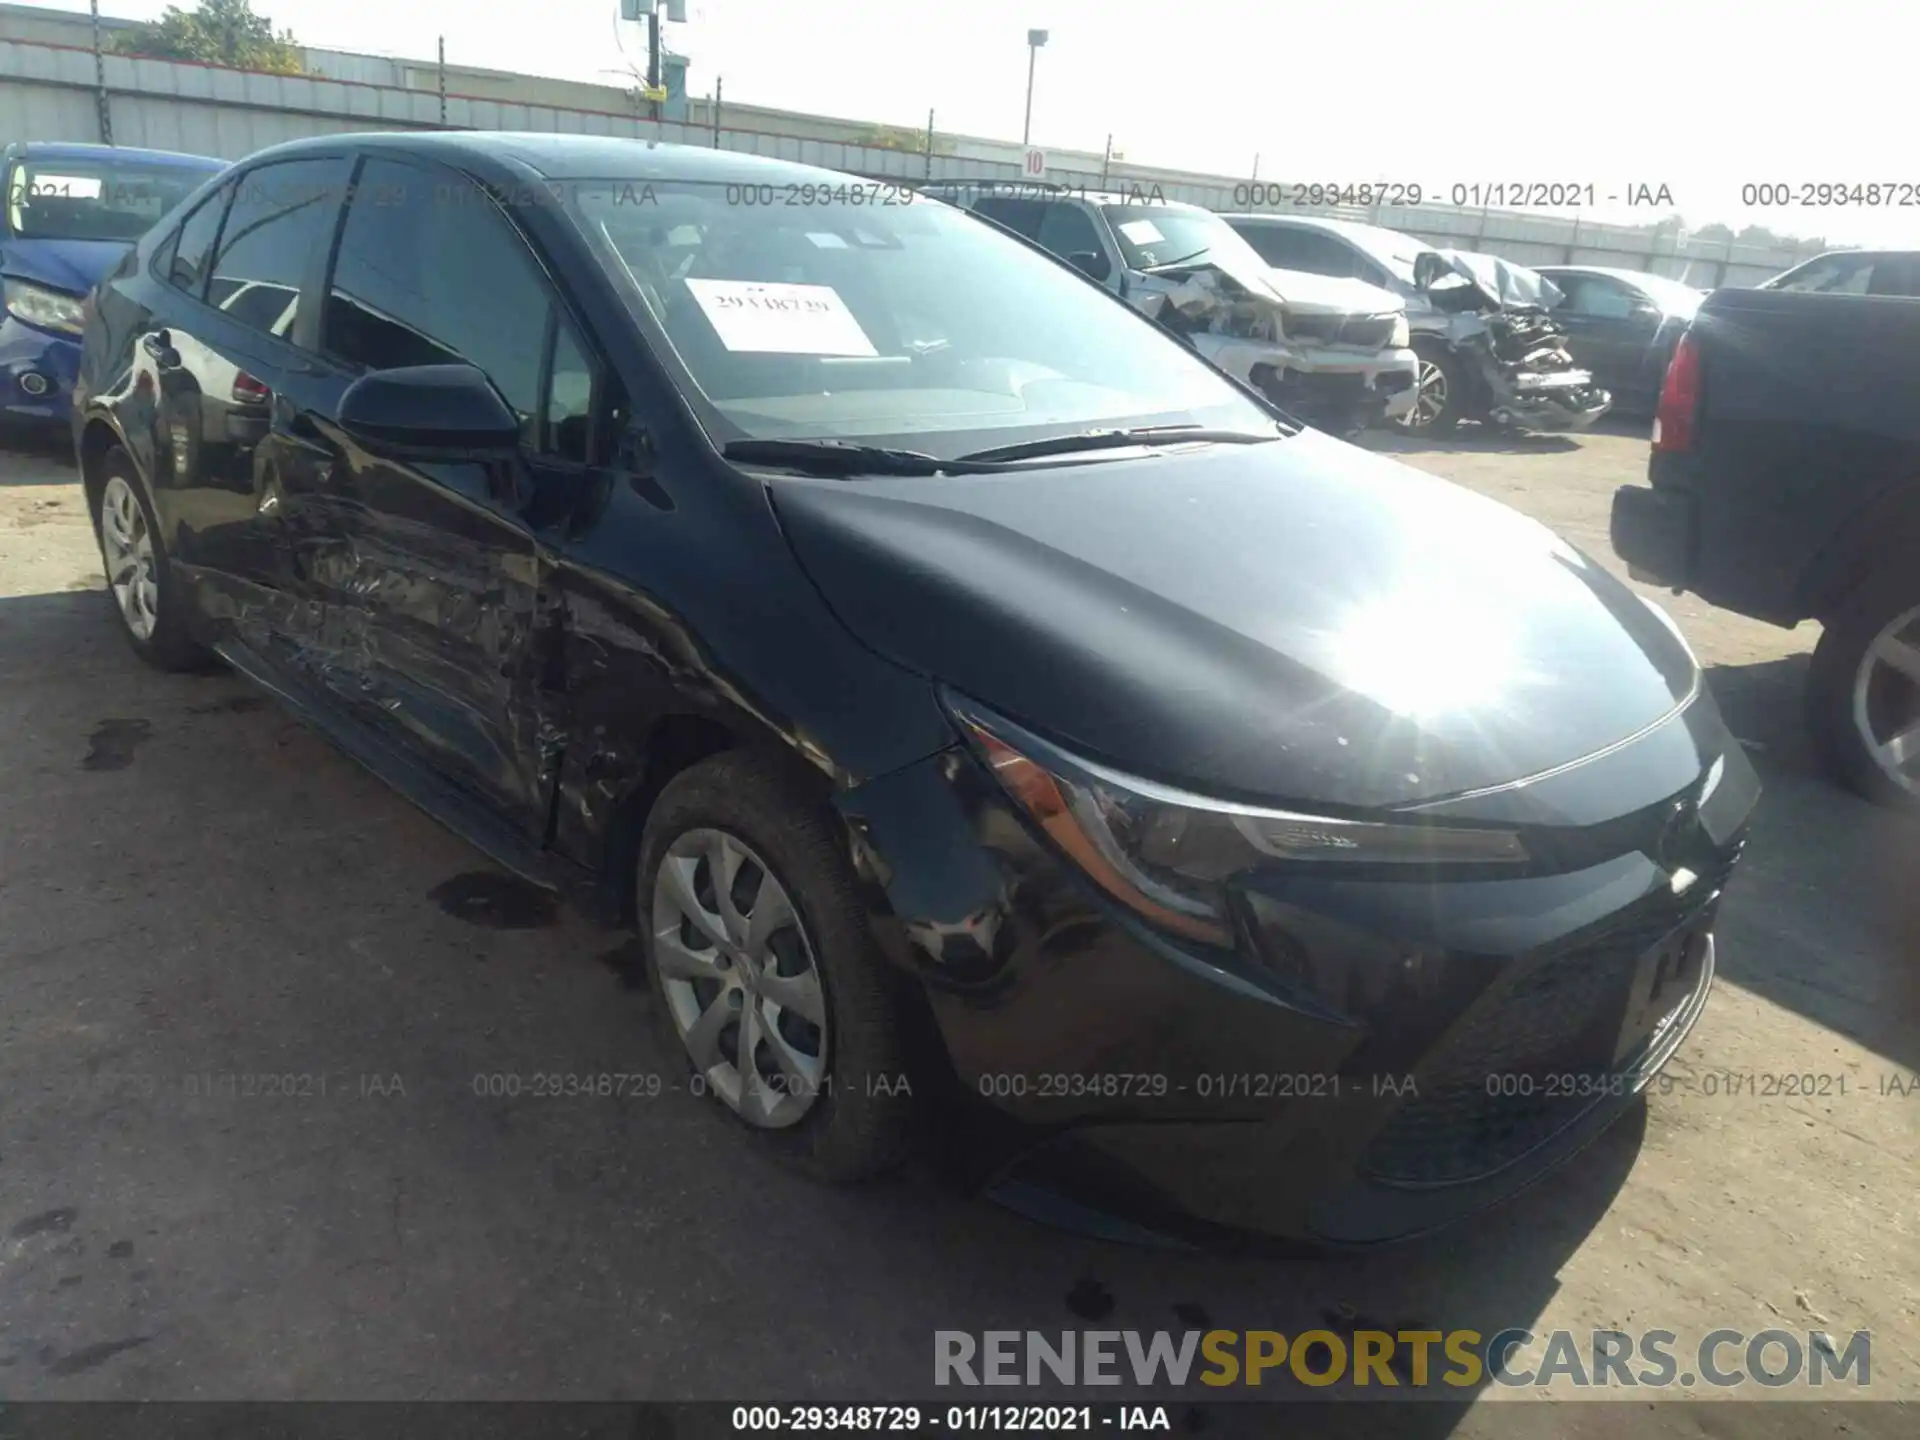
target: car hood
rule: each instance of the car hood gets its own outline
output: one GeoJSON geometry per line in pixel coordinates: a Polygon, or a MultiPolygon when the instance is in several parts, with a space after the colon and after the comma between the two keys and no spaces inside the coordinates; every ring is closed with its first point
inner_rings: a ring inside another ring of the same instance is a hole
{"type": "Polygon", "coordinates": [[[1309,313],[1377,315],[1405,310],[1404,300],[1391,292],[1355,278],[1326,276],[1279,268],[1270,270],[1270,283],[1283,297],[1288,308],[1309,313]]]}
{"type": "Polygon", "coordinates": [[[0,243],[0,272],[71,294],[85,295],[133,249],[131,242],[11,238],[0,243]]]}
{"type": "Polygon", "coordinates": [[[843,623],[881,656],[946,684],[1092,760],[1220,797],[1374,808],[1426,801],[1531,777],[1617,745],[1671,715],[1696,691],[1699,669],[1669,620],[1536,522],[1444,481],[1307,430],[1270,444],[1185,447],[1003,474],[855,481],[796,478],[769,481],[774,506],[797,557],[843,623]]]}
{"type": "MultiPolygon", "coordinates": [[[[1431,297],[1438,299],[1443,293],[1458,290],[1474,295],[1473,309],[1553,309],[1565,296],[1545,275],[1494,255],[1456,250],[1437,250],[1446,270],[1425,287],[1431,297]]],[[[1453,312],[1469,307],[1456,300],[1443,300],[1439,307],[1453,312]]]]}

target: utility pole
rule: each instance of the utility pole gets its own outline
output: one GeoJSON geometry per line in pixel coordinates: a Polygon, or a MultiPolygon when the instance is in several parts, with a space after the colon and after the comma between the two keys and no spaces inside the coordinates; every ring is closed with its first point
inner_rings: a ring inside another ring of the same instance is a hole
{"type": "Polygon", "coordinates": [[[723,77],[716,77],[712,106],[713,148],[720,149],[721,123],[721,113],[723,77]]]}
{"type": "Polygon", "coordinates": [[[1041,29],[1029,29],[1028,34],[1029,54],[1029,73],[1027,87],[1025,121],[1023,128],[1023,146],[1030,144],[1031,116],[1037,50],[1046,44],[1048,39],[1048,31],[1041,29]]]}
{"type": "Polygon", "coordinates": [[[438,46],[438,81],[439,103],[439,122],[442,129],[446,128],[447,122],[446,53],[444,36],[440,36],[438,46]]]}
{"type": "MultiPolygon", "coordinates": [[[[648,14],[649,40],[648,85],[650,91],[657,94],[661,85],[661,39],[659,6],[655,5],[648,14]]],[[[652,118],[657,125],[661,118],[660,102],[656,99],[650,101],[652,118]]]]}
{"type": "Polygon", "coordinates": [[[104,59],[99,0],[90,0],[92,48],[95,68],[97,113],[101,143],[112,146],[113,142],[109,96],[105,82],[104,59]]]}

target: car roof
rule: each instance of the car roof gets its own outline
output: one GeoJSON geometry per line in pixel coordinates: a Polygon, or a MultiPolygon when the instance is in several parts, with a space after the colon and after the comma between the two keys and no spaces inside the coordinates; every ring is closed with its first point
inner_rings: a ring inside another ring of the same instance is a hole
{"type": "Polygon", "coordinates": [[[1264,212],[1223,213],[1222,218],[1231,221],[1248,221],[1322,230],[1358,238],[1371,232],[1403,238],[1402,233],[1384,227],[1330,217],[1306,215],[1280,215],[1264,212]]]}
{"type": "Polygon", "coordinates": [[[816,183],[829,180],[847,183],[847,174],[791,161],[733,151],[623,137],[527,132],[462,131],[458,132],[346,132],[286,142],[248,156],[247,164],[294,158],[313,153],[337,153],[344,149],[436,159],[457,167],[467,165],[531,172],[545,180],[609,180],[625,182],[816,183]]]}
{"type": "Polygon", "coordinates": [[[124,158],[144,163],[204,169],[210,172],[225,169],[231,162],[213,157],[183,152],[74,142],[25,142],[15,148],[20,157],[38,160],[101,160],[124,158]]]}
{"type": "Polygon", "coordinates": [[[1126,191],[1088,191],[1024,180],[989,178],[972,180],[944,180],[928,182],[919,188],[939,198],[954,191],[976,190],[984,195],[1003,191],[1002,198],[1069,201],[1082,200],[1097,206],[1128,205],[1201,213],[1213,213],[1203,206],[1153,195],[1144,190],[1126,191]]]}
{"type": "Polygon", "coordinates": [[[1920,255],[1920,250],[1912,249],[1861,249],[1848,248],[1823,251],[1804,260],[1796,262],[1794,268],[1812,261],[1837,256],[1868,259],[1895,258],[1909,258],[1920,255]]]}
{"type": "Polygon", "coordinates": [[[1629,283],[1636,283],[1644,279],[1652,279],[1672,284],[1683,284],[1687,283],[1648,271],[1606,266],[1574,264],[1550,264],[1527,266],[1539,273],[1583,273],[1610,277],[1629,283]]]}

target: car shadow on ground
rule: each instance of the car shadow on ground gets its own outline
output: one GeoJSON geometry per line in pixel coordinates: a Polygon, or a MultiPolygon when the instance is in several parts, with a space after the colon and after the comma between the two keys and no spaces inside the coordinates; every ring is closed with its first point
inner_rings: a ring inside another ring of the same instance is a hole
{"type": "Polygon", "coordinates": [[[1644,439],[1650,439],[1653,417],[1650,412],[1638,411],[1622,411],[1615,409],[1604,415],[1590,427],[1587,433],[1602,434],[1644,439]]]}
{"type": "MultiPolygon", "coordinates": [[[[61,1254],[24,1254],[0,1276],[0,1355],[41,1356],[10,1371],[19,1399],[283,1396],[293,1374],[259,1358],[298,1351],[299,1394],[392,1399],[415,1394],[425,1365],[443,1396],[878,1398],[933,1394],[936,1330],[1071,1330],[1498,1330],[1533,1323],[1554,1297],[1566,1262],[1607,1213],[1640,1153],[1648,1112],[1638,1103],[1585,1151],[1500,1208],[1433,1239],[1374,1253],[1289,1259],[1252,1245],[1199,1253],[1138,1248],[1035,1224],[954,1183],[933,1130],[921,1158],[891,1180],[853,1191],[820,1189],[775,1162],[712,1103],[680,1092],[627,1103],[483,1098],[479,1072],[677,1073],[642,984],[610,959],[625,940],[564,912],[486,929],[430,898],[487,864],[231,676],[159,676],[134,662],[101,595],[47,594],[0,600],[1,717],[26,740],[0,819],[13,893],[35,896],[0,939],[0,1005],[13,1037],[0,1051],[0,1092],[27,1097],[3,1158],[19,1202],[0,1229],[56,1208],[103,1253],[112,1227],[158,1258],[138,1309],[143,1348],[79,1375],[47,1368],[45,1336],[129,1323],[110,1276],[60,1289],[61,1254]],[[266,1066],[363,1078],[350,1099],[191,1099],[178,1077],[266,1066]],[[101,1068],[158,1086],[53,1084],[101,1068]],[[405,1097],[367,1098],[364,1076],[405,1075],[405,1097]]],[[[1358,1433],[1444,1437],[1463,1413],[1457,1405],[1408,1407],[1358,1433]]],[[[1208,1434],[1271,1435],[1272,1417],[1240,1404],[1201,1421],[1208,1434]]],[[[1319,1393],[1270,1374],[1246,1399],[1311,1399],[1319,1393]]],[[[1181,1405],[1219,1398],[1190,1384],[1181,1405]]]]}
{"type": "Polygon", "coordinates": [[[1808,654],[1750,664],[1712,666],[1706,678],[1730,729],[1743,741],[1764,785],[1747,853],[1730,891],[1722,925],[1721,974],[1725,979],[1849,1037],[1909,1071],[1920,1067],[1920,891],[1920,820],[1883,809],[1846,792],[1824,775],[1802,719],[1808,654]]]}
{"type": "Polygon", "coordinates": [[[0,425],[0,448],[13,463],[0,468],[0,486],[65,485],[74,483],[76,476],[71,435],[61,426],[19,427],[0,425]]]}

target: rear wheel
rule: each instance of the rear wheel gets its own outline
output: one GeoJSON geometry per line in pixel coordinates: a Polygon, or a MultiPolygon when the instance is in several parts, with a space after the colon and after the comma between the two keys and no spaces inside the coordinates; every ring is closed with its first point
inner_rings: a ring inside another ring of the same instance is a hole
{"type": "Polygon", "coordinates": [[[131,457],[121,447],[113,447],[102,459],[102,481],[95,517],[105,574],[122,630],[136,654],[159,670],[176,671],[198,669],[208,661],[207,653],[192,640],[187,623],[185,598],[172,571],[155,515],[139,483],[131,457]]]}
{"type": "Polygon", "coordinates": [[[1863,586],[1831,617],[1815,652],[1809,678],[1809,724],[1813,739],[1830,772],[1848,788],[1877,803],[1920,812],[1920,576],[1890,573],[1863,586]]]}
{"type": "Polygon", "coordinates": [[[902,1153],[911,1115],[898,1017],[832,826],[818,804],[773,766],[748,755],[728,752],[693,766],[665,786],[646,822],[637,880],[637,914],[651,963],[650,980],[666,1038],[686,1059],[694,1089],[711,1097],[767,1144],[818,1178],[843,1183],[888,1169],[902,1153]]]}

